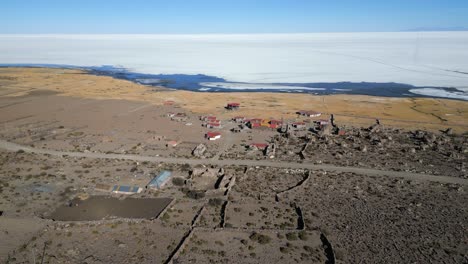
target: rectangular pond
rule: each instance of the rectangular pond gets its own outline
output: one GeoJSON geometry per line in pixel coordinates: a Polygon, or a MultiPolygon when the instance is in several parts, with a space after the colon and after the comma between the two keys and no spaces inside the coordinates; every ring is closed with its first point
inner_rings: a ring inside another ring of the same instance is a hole
{"type": "Polygon", "coordinates": [[[121,218],[142,219],[154,219],[169,205],[172,200],[171,198],[132,198],[120,199],[112,197],[102,196],[94,196],[85,200],[77,199],[72,200],[68,205],[64,205],[56,209],[48,218],[59,221],[93,221],[97,220],[121,218]]]}

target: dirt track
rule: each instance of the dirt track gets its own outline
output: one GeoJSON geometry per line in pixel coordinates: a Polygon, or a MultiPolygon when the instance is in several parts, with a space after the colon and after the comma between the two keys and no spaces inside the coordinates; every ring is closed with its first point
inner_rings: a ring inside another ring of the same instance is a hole
{"type": "Polygon", "coordinates": [[[226,160],[208,160],[177,158],[168,158],[136,155],[116,154],[110,154],[90,152],[72,152],[58,151],[46,149],[41,149],[24,146],[3,140],[0,140],[0,148],[10,151],[17,151],[22,150],[26,152],[44,154],[56,156],[82,157],[100,159],[119,159],[137,161],[157,162],[178,164],[201,165],[211,165],[226,166],[230,165],[241,166],[260,166],[280,168],[288,168],[318,170],[341,172],[349,172],[369,176],[377,176],[398,177],[410,180],[423,180],[443,183],[468,185],[468,180],[466,179],[440,175],[440,176],[424,174],[396,171],[389,171],[352,167],[343,167],[331,165],[299,163],[276,161],[242,160],[224,159],[226,160]]]}

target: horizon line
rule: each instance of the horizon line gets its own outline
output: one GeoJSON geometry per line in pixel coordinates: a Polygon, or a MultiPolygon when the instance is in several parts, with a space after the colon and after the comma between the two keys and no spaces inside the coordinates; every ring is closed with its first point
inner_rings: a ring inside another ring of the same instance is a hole
{"type": "Polygon", "coordinates": [[[215,35],[294,35],[317,34],[341,34],[364,33],[435,33],[458,32],[468,32],[468,28],[461,30],[410,30],[390,31],[327,31],[319,32],[321,31],[313,32],[261,32],[239,33],[2,33],[0,32],[0,36],[49,36],[72,35],[80,35],[84,36],[99,35],[106,35],[110,36],[113,35],[117,36],[122,35],[132,35],[136,36],[153,35],[215,35]]]}

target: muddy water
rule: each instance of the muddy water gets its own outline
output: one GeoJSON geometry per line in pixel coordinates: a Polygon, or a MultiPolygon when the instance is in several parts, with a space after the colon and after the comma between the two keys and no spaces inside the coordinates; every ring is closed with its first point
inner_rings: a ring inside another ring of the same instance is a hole
{"type": "Polygon", "coordinates": [[[71,201],[71,205],[64,205],[56,209],[48,218],[59,221],[89,221],[116,218],[154,219],[168,206],[172,199],[168,198],[128,198],[120,200],[116,198],[103,196],[95,196],[85,200],[76,199],[71,201]]]}

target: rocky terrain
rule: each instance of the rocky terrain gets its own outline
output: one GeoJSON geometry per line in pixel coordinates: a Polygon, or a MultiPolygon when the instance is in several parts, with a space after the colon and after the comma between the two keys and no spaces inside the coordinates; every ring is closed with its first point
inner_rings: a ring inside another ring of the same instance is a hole
{"type": "Polygon", "coordinates": [[[233,147],[230,153],[226,153],[222,158],[267,159],[322,164],[332,164],[342,166],[348,166],[423,173],[437,175],[444,175],[464,178],[468,178],[468,135],[453,134],[450,130],[437,132],[431,132],[419,130],[409,131],[391,128],[380,125],[362,128],[341,127],[342,134],[322,133],[321,129],[309,131],[294,131],[290,133],[282,133],[269,140],[276,149],[273,156],[264,151],[241,146],[233,147]]]}
{"type": "Polygon", "coordinates": [[[44,258],[44,263],[107,263],[111,262],[140,263],[207,263],[230,263],[234,260],[241,263],[255,263],[267,261],[273,263],[394,263],[411,262],[442,263],[465,263],[468,259],[468,251],[466,227],[468,194],[464,185],[444,184],[427,181],[410,181],[398,178],[374,177],[350,173],[337,173],[296,169],[275,169],[264,167],[213,167],[144,163],[139,164],[127,161],[79,158],[63,158],[37,154],[0,152],[2,173],[1,180],[1,231],[6,239],[2,244],[2,258],[11,263],[30,263],[44,258]],[[45,216],[71,199],[99,195],[114,196],[124,200],[127,196],[96,190],[98,184],[125,182],[143,186],[149,178],[149,174],[163,169],[172,170],[176,175],[164,189],[155,191],[147,190],[131,197],[170,197],[175,199],[163,213],[153,220],[120,218],[95,221],[79,221],[65,222],[48,220],[45,216]],[[13,225],[11,221],[28,225],[28,229],[13,225]]]}

